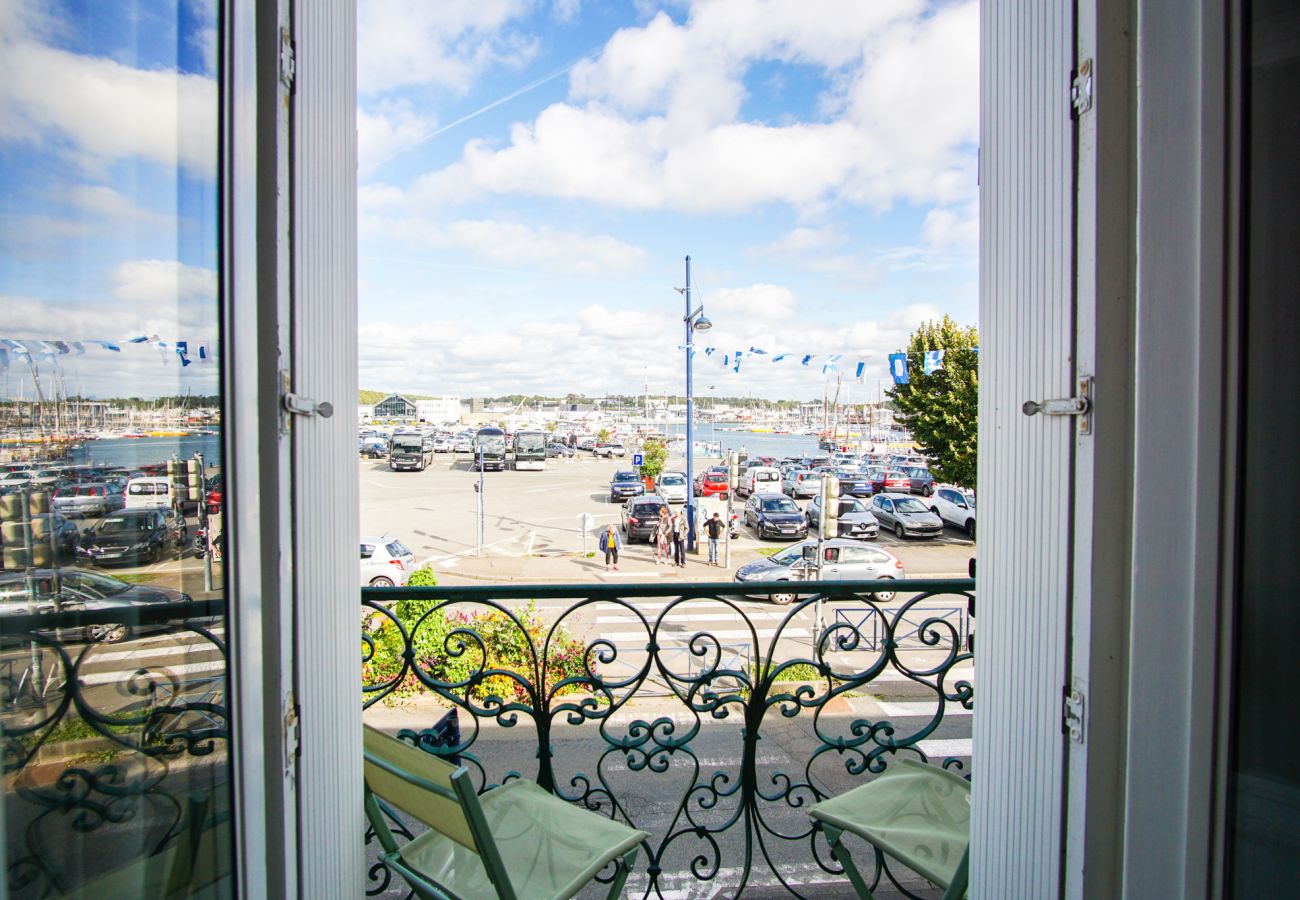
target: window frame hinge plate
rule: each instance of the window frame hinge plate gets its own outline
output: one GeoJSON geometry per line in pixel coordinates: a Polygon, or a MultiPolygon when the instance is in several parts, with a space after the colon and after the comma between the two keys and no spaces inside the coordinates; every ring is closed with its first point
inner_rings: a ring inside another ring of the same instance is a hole
{"type": "Polygon", "coordinates": [[[1062,733],[1067,735],[1072,742],[1081,745],[1085,742],[1086,704],[1086,696],[1083,691],[1067,684],[1063,689],[1062,712],[1062,733]]]}
{"type": "Polygon", "coordinates": [[[1081,60],[1077,70],[1071,73],[1070,93],[1071,119],[1076,120],[1092,109],[1093,99],[1093,74],[1094,66],[1092,58],[1081,60]]]}
{"type": "Polygon", "coordinates": [[[296,45],[288,28],[280,28],[279,74],[280,80],[290,94],[295,93],[296,83],[296,45]]]}

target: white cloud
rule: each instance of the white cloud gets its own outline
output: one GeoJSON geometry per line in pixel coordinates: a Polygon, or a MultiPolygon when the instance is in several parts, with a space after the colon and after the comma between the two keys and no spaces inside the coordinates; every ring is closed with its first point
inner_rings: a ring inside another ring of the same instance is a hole
{"type": "Polygon", "coordinates": [[[166,308],[171,304],[177,308],[194,304],[210,304],[209,314],[215,322],[216,274],[214,270],[186,265],[174,260],[133,260],[118,264],[110,274],[112,295],[125,303],[166,308]]]}
{"type": "Polygon", "coordinates": [[[133,223],[159,225],[174,225],[175,216],[156,213],[138,206],[132,198],[108,186],[93,184],[81,184],[69,188],[67,195],[68,202],[76,207],[95,214],[116,223],[133,223]]]}
{"type": "Polygon", "coordinates": [[[427,207],[397,190],[383,185],[362,189],[360,201],[362,233],[369,238],[386,241],[397,241],[458,251],[458,255],[509,267],[534,268],[588,275],[622,274],[639,270],[647,263],[648,255],[644,249],[609,236],[493,219],[466,219],[443,222],[432,215],[427,207]]]}
{"type": "Polygon", "coordinates": [[[434,4],[425,0],[362,0],[358,7],[358,89],[364,95],[412,85],[433,85],[464,92],[478,74],[495,64],[522,65],[536,53],[536,42],[506,29],[508,23],[529,11],[530,0],[440,0],[434,4]]]}
{"type": "Polygon", "coordinates": [[[771,243],[760,247],[752,248],[749,253],[756,256],[794,256],[824,250],[843,243],[844,238],[831,227],[812,227],[802,226],[793,229],[771,243]]]}
{"type": "Polygon", "coordinates": [[[581,9],[582,4],[582,0],[553,0],[552,5],[552,13],[553,17],[562,22],[570,22],[576,19],[581,9]]]}
{"type": "Polygon", "coordinates": [[[530,123],[516,123],[505,146],[470,140],[458,161],[415,184],[431,203],[464,202],[487,192],[582,200],[615,207],[734,213],[777,202],[805,211],[844,201],[884,209],[900,199],[919,204],[964,202],[975,194],[973,143],[978,129],[978,15],[973,0],[928,11],[916,0],[865,4],[844,0],[811,16],[803,8],[770,0],[716,0],[695,5],[683,26],[661,13],[644,26],[617,31],[597,58],[572,69],[570,101],[549,106],[530,123]],[[737,119],[745,95],[744,76],[754,64],[768,59],[818,65],[834,87],[824,99],[829,119],[776,125],[737,119]]]}
{"type": "Polygon", "coordinates": [[[89,163],[138,157],[167,166],[180,166],[207,177],[215,173],[217,150],[217,87],[214,79],[164,70],[136,69],[109,59],[92,57],[52,48],[12,34],[0,40],[0,142],[24,141],[55,151],[69,149],[89,163]]]}
{"type": "Polygon", "coordinates": [[[922,225],[922,236],[932,247],[942,250],[954,249],[970,251],[978,247],[979,233],[978,208],[974,202],[966,206],[958,208],[933,208],[927,214],[922,225]]]}
{"type": "Polygon", "coordinates": [[[409,102],[401,100],[381,103],[370,110],[359,106],[357,112],[358,164],[359,174],[364,178],[395,154],[418,143],[436,127],[437,119],[420,115],[414,111],[409,102]]]}

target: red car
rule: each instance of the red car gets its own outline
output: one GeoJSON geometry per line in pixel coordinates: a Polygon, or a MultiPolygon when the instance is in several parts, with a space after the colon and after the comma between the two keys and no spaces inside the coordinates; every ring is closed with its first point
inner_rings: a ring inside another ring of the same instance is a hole
{"type": "Polygon", "coordinates": [[[886,492],[894,492],[911,493],[911,477],[905,472],[899,470],[891,469],[881,472],[877,472],[872,479],[872,491],[874,495],[886,492]]]}
{"type": "Polygon", "coordinates": [[[697,479],[695,492],[696,496],[708,496],[725,494],[729,491],[728,477],[725,473],[715,472],[706,472],[697,479]]]}
{"type": "Polygon", "coordinates": [[[223,482],[219,479],[215,479],[206,495],[207,512],[210,514],[216,514],[221,512],[223,500],[223,482]]]}

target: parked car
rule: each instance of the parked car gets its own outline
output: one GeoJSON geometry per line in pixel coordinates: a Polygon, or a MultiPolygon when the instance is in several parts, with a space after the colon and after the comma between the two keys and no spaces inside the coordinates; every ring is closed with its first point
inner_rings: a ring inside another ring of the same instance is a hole
{"type": "Polygon", "coordinates": [[[173,483],[167,477],[145,476],[131,478],[128,482],[125,493],[125,509],[149,509],[176,508],[178,503],[173,483]]]}
{"type": "Polygon", "coordinates": [[[873,493],[871,480],[860,469],[843,466],[835,470],[834,475],[838,479],[839,489],[839,496],[844,497],[870,497],[873,493]]]}
{"type": "Polygon", "coordinates": [[[606,458],[611,458],[616,456],[620,458],[626,456],[627,450],[621,443],[597,443],[592,448],[594,456],[602,456],[606,458]]]}
{"type": "Polygon", "coordinates": [[[610,481],[609,486],[610,502],[622,502],[631,497],[643,495],[645,491],[645,486],[639,474],[632,470],[620,470],[615,472],[610,481]]]}
{"type": "MultiPolygon", "coordinates": [[[[880,548],[864,546],[855,541],[837,538],[822,542],[821,580],[829,581],[902,579],[906,577],[902,561],[892,554],[880,548]]],[[[769,557],[757,559],[738,568],[735,577],[736,582],[815,580],[817,571],[816,562],[803,560],[805,548],[818,546],[816,540],[807,540],[783,549],[769,557]]],[[[796,598],[795,593],[755,594],[746,592],[747,596],[766,598],[777,604],[788,604],[796,598]]],[[[895,591],[879,591],[872,594],[877,600],[886,601],[893,599],[895,591]]]]}
{"type": "Polygon", "coordinates": [[[129,623],[135,616],[134,609],[160,604],[185,603],[193,599],[187,594],[177,590],[127,583],[97,572],[74,568],[34,569],[31,586],[24,573],[16,572],[0,575],[0,617],[27,614],[35,604],[37,614],[74,611],[93,611],[121,609],[124,622],[95,624],[58,629],[55,633],[67,639],[72,632],[79,638],[92,642],[117,643],[137,632],[170,629],[168,622],[150,626],[133,626],[129,623]],[[34,596],[28,589],[35,586],[34,596]]]}
{"type": "Polygon", "coordinates": [[[688,484],[685,474],[678,472],[665,472],[658,478],[655,491],[669,503],[686,503],[688,499],[688,484]]]}
{"type": "Polygon", "coordinates": [[[455,447],[455,443],[450,436],[442,435],[434,438],[433,445],[433,449],[435,453],[445,453],[454,452],[455,447]]]}
{"type": "Polygon", "coordinates": [[[934,479],[928,468],[917,466],[908,466],[901,469],[909,477],[909,489],[911,493],[929,497],[934,493],[934,479]]]}
{"type": "Polygon", "coordinates": [[[53,511],[69,517],[102,516],[124,507],[124,495],[121,485],[91,482],[63,487],[57,491],[52,501],[53,511]]]}
{"type": "Polygon", "coordinates": [[[808,526],[801,509],[787,496],[773,492],[764,492],[751,495],[745,506],[745,525],[752,527],[760,540],[766,538],[801,539],[808,535],[808,526]]]}
{"type": "Polygon", "coordinates": [[[783,492],[794,498],[815,496],[820,490],[821,474],[807,469],[799,469],[790,472],[781,483],[783,492]]]}
{"type": "Polygon", "coordinates": [[[410,574],[415,568],[414,554],[399,540],[385,536],[361,536],[360,541],[360,586],[380,587],[403,586],[407,584],[410,574]]]}
{"type": "Polygon", "coordinates": [[[668,504],[659,495],[646,495],[633,498],[623,505],[621,513],[621,523],[625,538],[629,544],[639,539],[653,541],[659,518],[661,509],[668,508],[668,504]]]}
{"type": "Polygon", "coordinates": [[[572,458],[576,452],[573,448],[561,443],[552,442],[547,444],[546,455],[549,458],[572,458]]]}
{"type": "MultiPolygon", "coordinates": [[[[837,537],[864,539],[873,539],[878,536],[879,526],[877,520],[866,503],[856,498],[842,498],[837,501],[841,505],[837,521],[837,537]]],[[[820,495],[811,498],[805,513],[810,529],[820,529],[822,508],[820,495]]]]}
{"type": "Polygon", "coordinates": [[[473,435],[458,435],[453,441],[453,448],[455,453],[468,453],[473,451],[473,435]]]}
{"type": "Polygon", "coordinates": [[[911,493],[911,478],[906,472],[896,469],[888,469],[876,473],[872,479],[872,485],[873,495],[887,492],[896,492],[911,493]]]}
{"type": "Polygon", "coordinates": [[[899,469],[907,467],[928,467],[928,460],[924,457],[912,454],[897,454],[891,457],[888,464],[890,468],[899,469]]]}
{"type": "Polygon", "coordinates": [[[953,486],[945,485],[937,488],[930,500],[930,509],[944,522],[964,530],[974,540],[976,532],[976,505],[975,496],[953,486]]]}
{"type": "Polygon", "coordinates": [[[183,518],[171,508],[128,509],[109,514],[82,534],[76,552],[78,560],[99,566],[112,563],[155,562],[174,550],[178,557],[182,556],[188,543],[188,533],[183,518]]]}
{"type": "Polygon", "coordinates": [[[934,538],[941,535],[943,530],[942,520],[921,501],[907,494],[886,493],[873,497],[871,511],[876,517],[881,527],[892,531],[900,539],[910,536],[934,538]]]}
{"type": "Polygon", "coordinates": [[[705,496],[724,495],[728,493],[729,487],[728,475],[724,472],[711,471],[703,473],[696,478],[695,491],[695,496],[705,496]]]}
{"type": "Polygon", "coordinates": [[[761,492],[773,492],[781,490],[782,476],[778,469],[764,465],[751,466],[740,478],[737,489],[738,495],[743,496],[761,492]]]}

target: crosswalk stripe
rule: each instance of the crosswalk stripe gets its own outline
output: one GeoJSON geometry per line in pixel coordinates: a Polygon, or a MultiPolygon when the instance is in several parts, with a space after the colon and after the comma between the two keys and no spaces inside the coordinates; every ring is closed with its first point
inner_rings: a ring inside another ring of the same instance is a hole
{"type": "Polygon", "coordinates": [[[969,738],[963,739],[940,739],[920,741],[917,746],[931,759],[940,759],[948,757],[971,757],[973,753],[973,741],[969,738]]]}
{"type": "MultiPolygon", "coordinates": [[[[718,615],[713,613],[682,613],[670,616],[665,622],[669,624],[681,621],[719,621],[718,615]]],[[[634,615],[597,615],[597,624],[637,623],[642,620],[634,615]]],[[[780,613],[751,613],[746,616],[751,620],[781,620],[785,616],[780,613]]],[[[734,615],[729,621],[735,621],[734,615]]]]}
{"type": "MultiPolygon", "coordinates": [[[[173,676],[209,672],[223,672],[226,668],[225,660],[218,661],[167,666],[166,673],[173,676]]],[[[121,670],[115,670],[82,675],[79,680],[82,685],[89,686],[108,684],[121,681],[125,672],[121,670]]]]}
{"type": "MultiPolygon", "coordinates": [[[[933,718],[937,708],[936,702],[910,702],[876,701],[878,705],[888,718],[914,717],[933,718]]],[[[945,719],[951,716],[970,716],[973,711],[964,708],[958,703],[947,703],[944,708],[943,716],[945,719]]]]}
{"type": "MultiPolygon", "coordinates": [[[[757,629],[753,634],[760,638],[768,638],[780,635],[790,638],[811,638],[811,630],[794,628],[782,631],[775,629],[757,629]]],[[[614,632],[601,636],[615,643],[622,641],[645,641],[648,637],[647,632],[614,632]]],[[[737,638],[751,638],[751,631],[741,629],[729,629],[717,630],[709,629],[705,632],[718,639],[737,638]]],[[[662,630],[659,635],[661,643],[665,637],[671,638],[676,637],[681,644],[685,645],[696,632],[685,632],[680,635],[666,635],[662,630]]]]}

